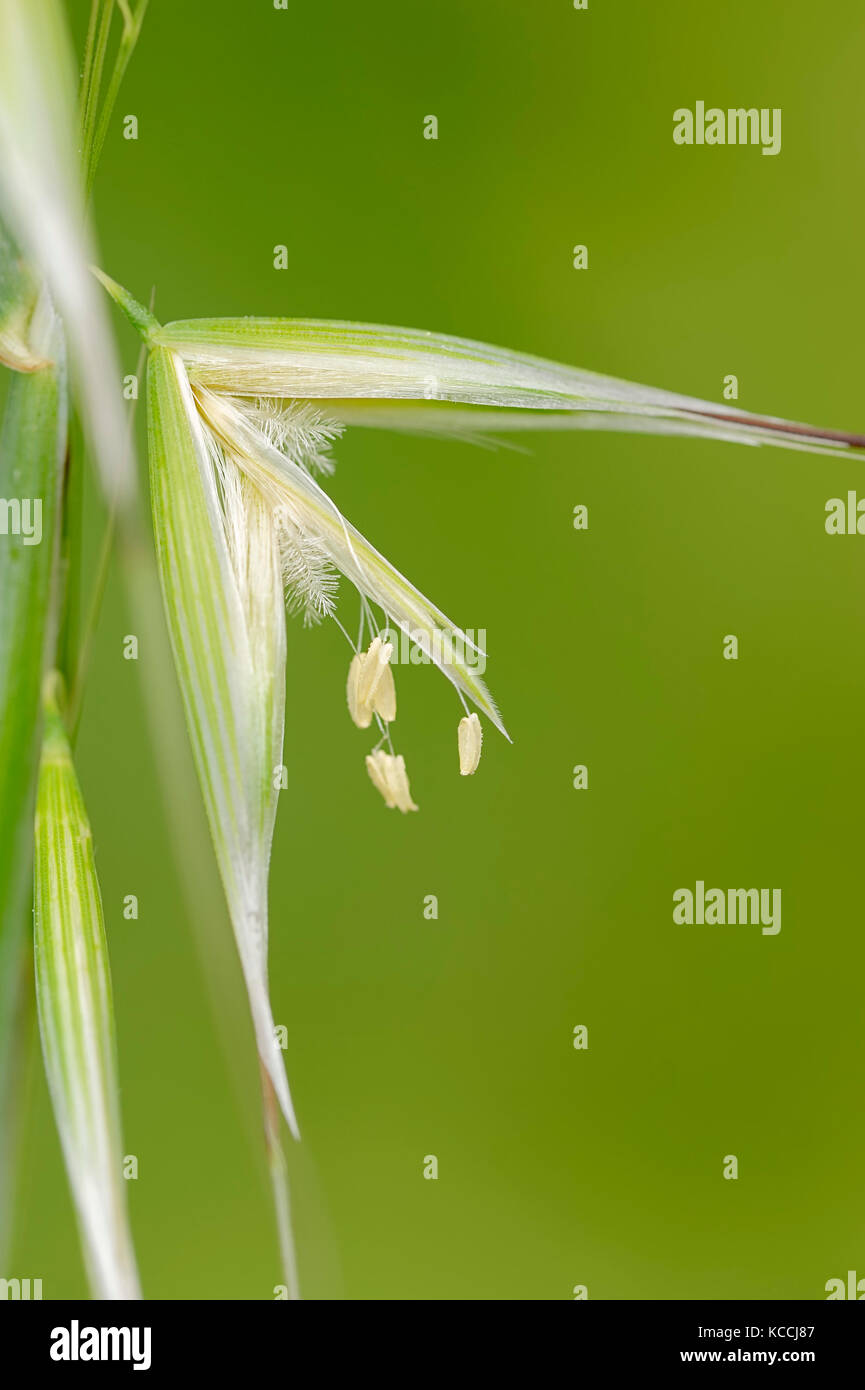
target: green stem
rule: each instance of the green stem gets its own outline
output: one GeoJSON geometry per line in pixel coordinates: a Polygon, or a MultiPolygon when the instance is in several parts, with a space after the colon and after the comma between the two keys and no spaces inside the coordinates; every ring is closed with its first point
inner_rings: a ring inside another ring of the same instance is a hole
{"type": "Polygon", "coordinates": [[[41,301],[35,319],[38,349],[52,364],[35,373],[12,375],[0,435],[0,496],[26,495],[40,500],[42,528],[40,544],[28,546],[8,538],[0,548],[0,849],[0,1153],[0,1244],[6,1245],[11,1221],[9,1202],[14,1190],[22,1076],[33,1019],[32,963],[32,942],[26,930],[32,898],[33,817],[39,748],[40,694],[45,657],[55,642],[62,470],[68,436],[65,355],[62,334],[46,298],[41,301]]]}
{"type": "Polygon", "coordinates": [[[0,1126],[0,1268],[8,1268],[10,1262],[23,1136],[26,1129],[36,1048],[36,1006],[33,967],[33,945],[31,936],[22,930],[19,941],[14,940],[5,932],[0,939],[0,978],[7,982],[10,993],[10,1005],[5,1034],[2,1040],[3,1055],[0,1059],[0,1112],[3,1122],[0,1126]]]}
{"type": "Polygon", "coordinates": [[[73,413],[70,422],[61,510],[61,542],[59,572],[59,609],[61,616],[56,647],[55,664],[62,672],[67,683],[71,686],[79,640],[82,532],[83,520],[83,433],[79,417],[73,413]]]}
{"type": "MultiPolygon", "coordinates": [[[[66,674],[70,692],[69,701],[69,721],[70,733],[73,743],[80,723],[84,687],[89,666],[93,642],[107,585],[116,532],[117,518],[117,507],[111,503],[105,524],[96,575],[86,617],[79,640],[77,661],[66,674]]],[[[146,344],[142,343],[136,365],[136,377],[140,382],[146,362],[146,344]]],[[[130,402],[128,426],[130,447],[132,443],[137,398],[130,402]]],[[[155,291],[151,295],[151,308],[153,303],[155,291]]],[[[67,601],[67,615],[70,606],[67,601]]]]}
{"type": "Polygon", "coordinates": [[[83,128],[84,108],[90,86],[92,73],[94,50],[100,4],[100,0],[91,0],[91,7],[84,53],[84,57],[79,97],[80,108],[79,115],[80,124],[83,128]]]}
{"type": "Polygon", "coordinates": [[[114,0],[101,0],[102,8],[101,18],[97,20],[96,11],[100,0],[93,0],[89,25],[80,100],[80,129],[82,169],[86,194],[89,198],[96,163],[93,158],[93,147],[101,85],[114,7],[114,0]]]}
{"type": "Polygon", "coordinates": [[[142,0],[134,15],[126,4],[118,0],[123,16],[124,28],[114,66],[93,138],[88,174],[85,184],[86,197],[90,194],[93,177],[100,158],[108,127],[122,80],[140,34],[147,6],[149,0],[142,0]]]}

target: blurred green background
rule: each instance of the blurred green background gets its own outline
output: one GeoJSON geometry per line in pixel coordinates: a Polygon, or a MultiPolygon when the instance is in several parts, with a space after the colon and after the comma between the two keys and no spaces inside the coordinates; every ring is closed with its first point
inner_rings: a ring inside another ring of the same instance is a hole
{"type": "MultiPolygon", "coordinates": [[[[458,623],[487,631],[490,682],[515,744],[488,730],[478,776],[457,776],[457,701],[432,668],[398,669],[398,739],[422,813],[404,818],[385,810],[363,771],[368,742],[345,714],[346,645],[335,628],[289,627],[287,765],[271,879],[272,992],[305,1141],[289,1153],[304,1296],[364,1299],[567,1299],[583,1283],[591,1299],[823,1298],[826,1280],[865,1266],[861,1083],[863,738],[865,539],[824,534],[825,500],[865,484],[858,464],[705,442],[586,434],[532,439],[526,453],[355,431],[339,443],[332,493],[349,518],[458,623]],[[671,893],[701,877],[709,885],[783,888],[783,930],[674,926],[671,893]],[[739,661],[721,659],[726,633],[739,636],[739,661]],[[572,789],[574,764],[588,764],[589,790],[572,789]],[[572,529],[575,504],[589,506],[589,530],[572,529]],[[739,1180],[722,1179],[724,1155],[738,1155],[739,1180]],[[574,1025],[589,1027],[588,1051],[573,1050],[574,1025]],[[423,918],[425,895],[438,895],[438,921],[423,918]],[[439,1158],[438,1181],[422,1178],[428,1154],[439,1158]]],[[[441,329],[720,401],[725,374],[738,375],[742,408],[860,430],[865,18],[860,4],[780,0],[640,4],[441,0],[434,6],[323,0],[277,12],[269,0],[152,0],[100,166],[95,203],[103,265],[163,318],[246,313],[352,318],[441,329]],[[671,113],[700,99],[708,105],[783,108],[783,150],[675,147],[671,113]],[[572,269],[574,244],[588,245],[589,269],[572,269]],[[138,116],[139,140],[122,139],[124,115],[138,116]],[[438,116],[439,140],[423,139],[425,115],[438,116]],[[288,246],[288,270],[273,269],[274,245],[288,246]]],[[[118,571],[101,622],[78,756],[102,873],[118,1018],[126,1149],[140,1160],[129,1194],[145,1292],[152,1298],[270,1298],[280,1276],[259,1137],[257,1060],[188,757],[175,760],[183,843],[172,842],[145,718],[142,666],[121,656],[129,621],[118,571]],[[185,901],[176,860],[187,860],[195,892],[185,901]],[[127,893],[140,896],[139,921],[122,919],[127,893]]],[[[46,1298],[86,1294],[52,1116],[38,1068],[32,1087],[13,1274],[43,1278],[46,1298]]],[[[135,370],[136,340],[118,321],[125,371],[135,370]]],[[[89,5],[71,5],[79,50],[89,5]]],[[[91,496],[91,546],[99,544],[99,499],[91,496]]],[[[343,621],[353,628],[357,605],[344,585],[343,621]]]]}

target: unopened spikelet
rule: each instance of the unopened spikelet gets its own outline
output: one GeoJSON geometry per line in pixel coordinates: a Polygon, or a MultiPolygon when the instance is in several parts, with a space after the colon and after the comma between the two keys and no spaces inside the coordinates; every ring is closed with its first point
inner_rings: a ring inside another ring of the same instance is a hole
{"type": "Polygon", "coordinates": [[[403,756],[389,754],[380,749],[366,756],[366,766],[371,780],[384,799],[387,807],[398,809],[402,812],[417,811],[418,807],[412,800],[403,756]]]}
{"type": "Polygon", "coordinates": [[[51,1098],[80,1229],[90,1284],[97,1299],[138,1299],[140,1292],[126,1208],[112,998],[102,906],[89,823],[58,708],[59,677],[46,681],[44,735],[38,782],[35,822],[34,879],[35,977],[42,1046],[51,1098]]]}
{"type": "Polygon", "coordinates": [[[482,740],[482,728],[477,713],[473,712],[461,720],[458,727],[458,744],[460,768],[460,774],[464,776],[473,774],[478,767],[481,754],[482,740]]]}

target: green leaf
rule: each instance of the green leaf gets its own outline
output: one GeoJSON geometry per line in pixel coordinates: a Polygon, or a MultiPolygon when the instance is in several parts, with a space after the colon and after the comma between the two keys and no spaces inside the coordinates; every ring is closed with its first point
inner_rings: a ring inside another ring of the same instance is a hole
{"type": "Polygon", "coordinates": [[[115,0],[104,0],[101,22],[97,23],[97,6],[92,8],[81,88],[82,153],[85,191],[89,195],[122,80],[139,37],[149,0],[140,0],[137,10],[133,12],[127,0],[117,0],[117,6],[122,18],[122,31],[110,78],[97,116],[102,83],[102,72],[115,0]]]}
{"type": "Polygon", "coordinates": [[[46,680],[45,721],[35,818],[34,911],[36,988],[43,1053],[53,1107],[78,1220],[92,1294],[98,1299],[137,1299],[140,1295],[126,1205],[112,997],[102,905],[95,864],[91,831],[58,705],[60,678],[55,676],[46,680]]]}
{"type": "Polygon", "coordinates": [[[30,349],[28,338],[29,319],[36,299],[36,287],[22,259],[18,248],[4,222],[0,218],[0,363],[18,371],[33,371],[47,364],[30,349]]]}
{"type": "Polygon", "coordinates": [[[78,126],[74,79],[75,65],[61,6],[54,0],[0,0],[0,202],[3,214],[27,262],[48,287],[65,327],[71,377],[105,489],[121,508],[132,506],[135,475],[121,397],[121,372],[104,307],[89,268],[95,257],[84,211],[76,138],[78,126]]]}
{"type": "Polygon", "coordinates": [[[26,375],[11,376],[0,440],[0,494],[6,524],[26,521],[21,508],[28,505],[31,539],[35,538],[36,501],[40,502],[40,543],[30,545],[25,534],[0,534],[0,1145],[0,1201],[9,1195],[8,1147],[13,1143],[15,1086],[19,1069],[16,1051],[22,962],[32,889],[32,830],[38,750],[41,687],[49,625],[49,609],[58,527],[58,510],[67,432],[66,385],[62,333],[46,301],[42,302],[34,319],[34,340],[41,354],[54,359],[54,365],[26,375]]]}

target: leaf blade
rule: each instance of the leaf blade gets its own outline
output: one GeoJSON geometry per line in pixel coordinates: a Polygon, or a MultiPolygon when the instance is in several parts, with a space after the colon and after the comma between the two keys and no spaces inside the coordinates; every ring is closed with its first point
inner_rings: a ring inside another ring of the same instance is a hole
{"type": "Polygon", "coordinates": [[[17,1055],[22,1001],[22,962],[28,954],[25,938],[32,887],[33,821],[39,749],[40,694],[49,628],[49,606],[57,545],[59,501],[67,432],[65,365],[62,331],[46,299],[41,302],[34,319],[33,342],[54,364],[25,375],[15,373],[11,378],[0,438],[0,498],[41,500],[41,542],[25,546],[23,536],[6,535],[0,539],[0,916],[0,1206],[0,1216],[7,1222],[6,1206],[11,1192],[11,1173],[18,1072],[17,1055]]]}
{"type": "Polygon", "coordinates": [[[89,270],[94,257],[83,204],[73,132],[77,128],[74,63],[62,10],[56,0],[0,0],[0,197],[9,227],[34,270],[46,281],[65,324],[71,369],[105,490],[122,508],[133,505],[135,475],[120,393],[121,372],[104,308],[89,270]]]}

